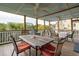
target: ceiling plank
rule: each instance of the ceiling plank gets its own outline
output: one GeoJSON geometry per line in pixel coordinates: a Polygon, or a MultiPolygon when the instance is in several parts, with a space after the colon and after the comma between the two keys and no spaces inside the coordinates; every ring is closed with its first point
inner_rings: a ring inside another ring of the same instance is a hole
{"type": "Polygon", "coordinates": [[[45,15],[37,17],[38,18],[40,18],[52,15],[62,12],[73,9],[79,7],[79,5],[66,9],[62,10],[52,13],[45,15]]]}
{"type": "Polygon", "coordinates": [[[22,9],[24,5],[23,3],[16,11],[15,13],[21,12],[19,11],[22,9]]]}

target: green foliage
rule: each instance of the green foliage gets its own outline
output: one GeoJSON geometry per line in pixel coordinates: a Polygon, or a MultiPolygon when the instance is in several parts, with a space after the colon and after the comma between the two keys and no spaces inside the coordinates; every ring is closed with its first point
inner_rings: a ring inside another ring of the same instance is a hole
{"type": "Polygon", "coordinates": [[[29,23],[27,23],[26,26],[27,30],[31,30],[34,29],[33,26],[33,24],[29,23]]]}
{"type": "MultiPolygon", "coordinates": [[[[24,28],[24,24],[22,23],[16,23],[10,22],[6,24],[2,23],[0,23],[0,31],[11,30],[23,30],[24,28]]],[[[27,23],[26,25],[26,29],[29,30],[34,30],[32,29],[37,30],[37,25],[32,25],[34,24],[27,23]]],[[[49,25],[48,27],[46,24],[44,29],[44,25],[38,24],[38,30],[42,30],[46,29],[44,30],[49,29],[49,25]]]]}
{"type": "MultiPolygon", "coordinates": [[[[38,30],[48,30],[49,29],[49,25],[48,27],[46,24],[44,29],[44,25],[38,24],[38,30]]],[[[35,31],[37,28],[36,24],[34,27],[35,31]]]]}
{"type": "Polygon", "coordinates": [[[10,22],[9,24],[8,22],[8,29],[11,30],[22,30],[23,28],[23,23],[14,23],[10,22]]]}
{"type": "Polygon", "coordinates": [[[6,24],[0,23],[0,31],[5,31],[6,29],[6,24]]]}

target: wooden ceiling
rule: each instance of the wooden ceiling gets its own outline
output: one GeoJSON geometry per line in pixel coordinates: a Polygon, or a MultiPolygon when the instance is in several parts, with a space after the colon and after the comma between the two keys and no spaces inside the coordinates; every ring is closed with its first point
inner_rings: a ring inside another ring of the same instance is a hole
{"type": "Polygon", "coordinates": [[[79,17],[79,3],[0,3],[0,11],[3,11],[7,12],[21,15],[25,15],[29,17],[38,18],[42,18],[42,19],[54,21],[58,19],[56,18],[59,17],[62,19],[60,20],[65,20],[65,19],[79,17]]]}

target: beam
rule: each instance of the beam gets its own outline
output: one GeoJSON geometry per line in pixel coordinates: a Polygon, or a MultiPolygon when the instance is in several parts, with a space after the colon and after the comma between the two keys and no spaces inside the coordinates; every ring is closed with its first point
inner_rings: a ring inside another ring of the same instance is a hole
{"type": "Polygon", "coordinates": [[[71,20],[74,21],[79,21],[79,20],[71,20]]]}
{"type": "Polygon", "coordinates": [[[37,17],[38,18],[40,18],[52,15],[62,12],[73,9],[79,7],[79,5],[66,9],[55,12],[45,15],[37,17]]]}

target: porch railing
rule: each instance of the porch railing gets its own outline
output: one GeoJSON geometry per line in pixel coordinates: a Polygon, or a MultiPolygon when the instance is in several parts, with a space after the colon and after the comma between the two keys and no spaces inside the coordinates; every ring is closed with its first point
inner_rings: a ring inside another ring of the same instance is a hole
{"type": "MultiPolygon", "coordinates": [[[[21,33],[22,30],[9,30],[7,31],[0,31],[0,44],[2,44],[12,42],[11,38],[10,40],[10,35],[14,35],[17,42],[19,40],[18,36],[21,35],[22,31],[21,33]]],[[[77,38],[78,40],[79,36],[79,31],[75,31],[74,38],[74,40],[77,40],[75,38],[77,38]]],[[[29,34],[32,34],[30,32],[29,30],[29,34]]]]}
{"type": "Polygon", "coordinates": [[[10,40],[10,35],[14,35],[16,40],[20,40],[18,38],[19,35],[21,35],[21,30],[11,30],[7,31],[1,31],[0,34],[0,44],[2,44],[12,42],[11,38],[10,40]]]}

